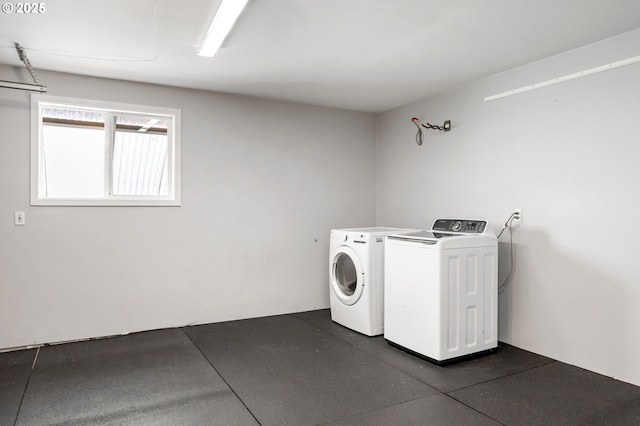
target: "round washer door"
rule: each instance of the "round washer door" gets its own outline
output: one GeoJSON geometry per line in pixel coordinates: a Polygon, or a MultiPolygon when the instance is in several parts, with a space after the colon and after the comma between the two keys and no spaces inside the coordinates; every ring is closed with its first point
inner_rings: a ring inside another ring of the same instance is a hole
{"type": "Polygon", "coordinates": [[[343,304],[348,305],[352,305],[356,303],[362,295],[364,286],[364,277],[362,267],[354,250],[347,246],[341,246],[336,251],[332,260],[330,273],[332,289],[334,293],[343,304]]]}

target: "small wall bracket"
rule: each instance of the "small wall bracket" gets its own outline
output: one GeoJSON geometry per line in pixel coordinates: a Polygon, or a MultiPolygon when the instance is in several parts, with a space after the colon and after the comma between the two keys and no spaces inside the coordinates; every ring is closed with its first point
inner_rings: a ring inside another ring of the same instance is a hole
{"type": "Polygon", "coordinates": [[[43,93],[47,93],[47,87],[41,84],[38,77],[27,56],[25,49],[21,47],[18,43],[15,43],[16,50],[20,59],[25,65],[25,66],[36,84],[17,82],[6,81],[0,80],[0,88],[6,88],[39,92],[43,93]]]}

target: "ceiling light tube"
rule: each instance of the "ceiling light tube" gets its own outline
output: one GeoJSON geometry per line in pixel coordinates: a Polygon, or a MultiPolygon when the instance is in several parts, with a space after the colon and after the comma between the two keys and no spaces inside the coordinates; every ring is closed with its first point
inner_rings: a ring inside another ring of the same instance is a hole
{"type": "Polygon", "coordinates": [[[222,44],[238,18],[248,1],[249,0],[222,0],[222,1],[213,19],[205,37],[198,51],[199,56],[213,57],[216,53],[222,44]]]}

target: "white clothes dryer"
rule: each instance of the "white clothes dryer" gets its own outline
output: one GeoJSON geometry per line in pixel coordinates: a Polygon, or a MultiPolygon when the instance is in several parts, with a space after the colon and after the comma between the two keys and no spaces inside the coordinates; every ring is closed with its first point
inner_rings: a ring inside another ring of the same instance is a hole
{"type": "Polygon", "coordinates": [[[384,337],[391,344],[438,363],[443,363],[497,349],[497,280],[498,245],[496,236],[488,229],[487,221],[438,219],[430,230],[404,235],[389,235],[385,242],[385,324],[384,337]]]}
{"type": "Polygon", "coordinates": [[[384,237],[390,234],[400,235],[404,233],[414,232],[417,230],[398,228],[373,227],[369,228],[335,229],[331,231],[330,246],[330,299],[331,317],[333,321],[368,336],[382,335],[384,327],[384,237]]]}

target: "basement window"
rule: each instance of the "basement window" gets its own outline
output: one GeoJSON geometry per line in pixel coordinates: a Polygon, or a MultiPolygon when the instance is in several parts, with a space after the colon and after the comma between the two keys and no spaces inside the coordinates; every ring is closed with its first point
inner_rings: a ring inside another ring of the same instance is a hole
{"type": "Polygon", "coordinates": [[[31,205],[87,205],[144,206],[180,206],[180,110],[173,109],[66,98],[33,94],[32,99],[31,185],[31,205]]]}

